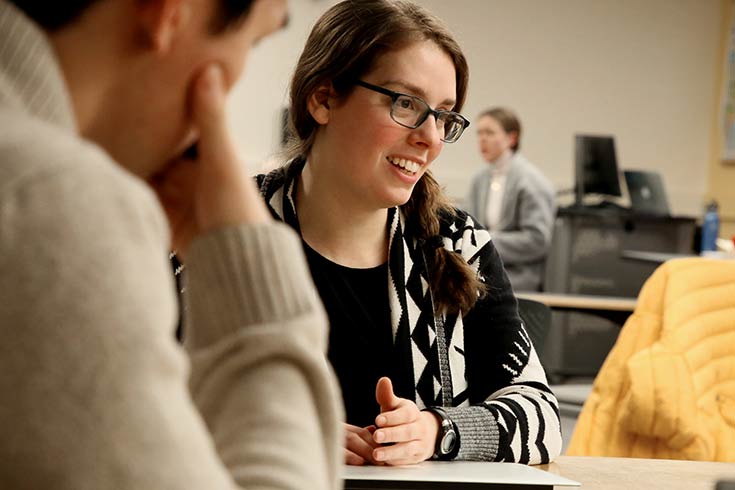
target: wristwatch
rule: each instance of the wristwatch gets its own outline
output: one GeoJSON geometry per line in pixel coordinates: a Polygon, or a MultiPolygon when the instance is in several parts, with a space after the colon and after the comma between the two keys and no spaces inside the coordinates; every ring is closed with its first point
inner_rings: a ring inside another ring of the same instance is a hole
{"type": "Polygon", "coordinates": [[[450,418],[446,411],[440,407],[429,407],[424,410],[434,413],[440,420],[440,424],[435,446],[434,459],[443,460],[452,460],[458,455],[460,443],[459,438],[459,433],[455,423],[450,418]]]}

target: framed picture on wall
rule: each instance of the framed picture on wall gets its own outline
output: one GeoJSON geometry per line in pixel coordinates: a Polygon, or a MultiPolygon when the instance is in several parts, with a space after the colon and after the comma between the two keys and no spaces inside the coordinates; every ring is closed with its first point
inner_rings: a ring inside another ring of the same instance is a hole
{"type": "Polygon", "coordinates": [[[727,37],[726,42],[723,91],[720,120],[722,125],[722,137],[721,160],[723,164],[735,165],[735,0],[730,0],[729,5],[729,24],[726,33],[727,37]]]}

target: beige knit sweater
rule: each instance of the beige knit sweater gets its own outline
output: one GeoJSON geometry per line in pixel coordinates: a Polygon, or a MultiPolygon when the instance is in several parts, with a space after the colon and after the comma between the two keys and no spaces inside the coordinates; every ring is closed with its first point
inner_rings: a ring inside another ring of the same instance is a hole
{"type": "Polygon", "coordinates": [[[326,345],[326,319],[305,265],[299,241],[291,230],[280,224],[234,227],[203,236],[192,245],[188,262],[188,354],[172,340],[178,309],[167,251],[169,240],[167,224],[155,196],[145,184],[111,161],[105,153],[77,136],[71,105],[57,62],[44,34],[8,3],[0,2],[0,489],[140,490],[189,489],[337,489],[341,454],[340,407],[334,380],[323,355],[326,345]]]}

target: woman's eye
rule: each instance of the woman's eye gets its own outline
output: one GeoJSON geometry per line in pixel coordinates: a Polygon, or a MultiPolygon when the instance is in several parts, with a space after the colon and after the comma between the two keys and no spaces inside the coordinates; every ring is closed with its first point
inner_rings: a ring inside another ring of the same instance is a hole
{"type": "Polygon", "coordinates": [[[413,107],[413,102],[411,99],[407,98],[402,98],[397,102],[399,102],[399,106],[403,109],[412,109],[413,107]]]}

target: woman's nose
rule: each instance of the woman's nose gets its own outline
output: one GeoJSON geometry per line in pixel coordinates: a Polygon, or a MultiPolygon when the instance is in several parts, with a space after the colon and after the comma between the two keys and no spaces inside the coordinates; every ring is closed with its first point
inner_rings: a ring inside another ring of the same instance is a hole
{"type": "Polygon", "coordinates": [[[442,133],[438,126],[436,119],[433,115],[429,115],[421,125],[411,131],[411,136],[412,142],[429,147],[443,143],[441,142],[442,133]]]}

